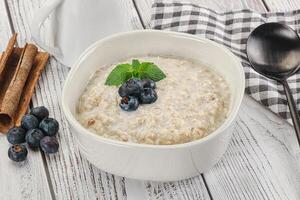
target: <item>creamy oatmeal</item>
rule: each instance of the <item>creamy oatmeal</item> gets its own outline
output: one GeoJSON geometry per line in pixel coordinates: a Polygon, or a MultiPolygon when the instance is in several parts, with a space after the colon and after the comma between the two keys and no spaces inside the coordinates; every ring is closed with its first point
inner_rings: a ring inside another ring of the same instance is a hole
{"type": "MultiPolygon", "coordinates": [[[[158,99],[155,103],[142,105],[135,111],[131,112],[125,112],[119,107],[120,97],[118,94],[118,87],[105,85],[105,80],[116,64],[104,67],[98,70],[90,81],[86,89],[79,100],[77,110],[77,118],[82,125],[94,133],[107,138],[123,141],[136,143],[159,144],[173,144],[184,143],[201,138],[209,134],[221,125],[227,116],[230,98],[230,93],[228,84],[219,74],[200,64],[189,60],[161,57],[139,57],[138,59],[142,61],[152,62],[159,66],[168,77],[156,83],[158,99]]],[[[120,63],[131,63],[131,59],[120,63]]]]}

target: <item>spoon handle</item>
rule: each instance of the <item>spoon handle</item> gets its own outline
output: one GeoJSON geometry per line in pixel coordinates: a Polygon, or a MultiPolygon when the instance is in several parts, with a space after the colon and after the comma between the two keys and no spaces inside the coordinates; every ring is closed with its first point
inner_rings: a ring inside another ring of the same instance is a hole
{"type": "Polygon", "coordinates": [[[288,105],[290,110],[291,116],[293,123],[297,138],[299,146],[300,144],[300,120],[297,108],[293,97],[288,84],[286,80],[282,80],[281,82],[284,88],[285,93],[288,103],[288,105]]]}

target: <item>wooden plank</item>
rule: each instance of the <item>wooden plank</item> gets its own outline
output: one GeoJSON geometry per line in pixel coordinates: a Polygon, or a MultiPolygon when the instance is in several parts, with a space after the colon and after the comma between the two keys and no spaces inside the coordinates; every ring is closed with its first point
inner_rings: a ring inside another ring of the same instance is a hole
{"type": "MultiPolygon", "coordinates": [[[[243,102],[242,107],[237,120],[233,138],[226,153],[220,162],[211,170],[204,175],[211,193],[214,199],[296,199],[300,199],[299,193],[297,188],[300,188],[299,169],[299,154],[299,150],[292,127],[284,121],[259,104],[249,97],[246,96],[243,102]]],[[[214,9],[219,12],[231,10],[235,9],[250,8],[260,12],[266,11],[266,9],[261,1],[235,1],[233,2],[222,0],[205,1],[193,0],[193,2],[214,9]]],[[[159,185],[158,194],[156,192],[157,184],[152,185],[146,181],[144,188],[149,199],[171,199],[170,196],[163,194],[172,194],[178,191],[182,192],[182,188],[176,186],[165,189],[163,185],[159,185]]],[[[151,0],[146,1],[135,1],[145,24],[149,27],[150,21],[150,12],[151,0]]],[[[185,186],[183,190],[188,190],[185,186]]],[[[182,199],[189,199],[187,197],[182,199]]]]}
{"type": "Polygon", "coordinates": [[[300,159],[295,156],[299,153],[299,148],[296,141],[293,129],[291,126],[264,108],[249,97],[246,97],[241,108],[234,132],[232,140],[226,153],[220,162],[211,170],[204,175],[214,197],[218,198],[233,199],[279,199],[299,199],[300,195],[299,191],[300,185],[300,168],[299,170],[300,159]]]}
{"type": "Polygon", "coordinates": [[[287,11],[291,10],[300,9],[300,1],[296,0],[287,0],[283,1],[279,0],[264,0],[266,5],[270,11],[287,11]]]}
{"type": "MultiPolygon", "coordinates": [[[[59,104],[63,83],[68,73],[69,69],[52,58],[49,63],[36,88],[36,93],[33,99],[34,106],[39,105],[44,105],[50,109],[51,116],[56,118],[60,123],[61,127],[58,138],[61,147],[59,153],[51,156],[46,156],[47,169],[49,174],[55,197],[55,198],[67,200],[68,199],[126,199],[126,193],[124,184],[124,178],[111,175],[101,171],[93,166],[84,158],[80,154],[69,129],[68,123],[64,117],[59,104]]],[[[20,44],[31,39],[29,24],[34,12],[47,0],[32,0],[34,1],[21,0],[17,1],[9,0],[9,9],[11,13],[14,27],[21,37],[20,44]]],[[[131,0],[124,1],[124,12],[128,12],[128,18],[133,28],[142,28],[131,0]]],[[[42,30],[42,34],[47,43],[51,42],[51,37],[48,33],[47,26],[48,20],[42,30]]]]}
{"type": "MultiPolygon", "coordinates": [[[[270,177],[274,177],[281,176],[277,180],[286,183],[286,179],[290,174],[286,172],[286,168],[282,168],[283,164],[278,161],[281,157],[286,158],[286,154],[290,154],[287,160],[284,160],[285,165],[292,168],[291,174],[295,172],[295,161],[292,157],[297,150],[294,149],[295,145],[287,146],[294,143],[292,135],[292,129],[280,120],[268,112],[261,112],[259,116],[252,115],[254,109],[261,109],[261,107],[255,107],[248,110],[243,110],[242,114],[249,113],[239,118],[237,124],[242,124],[240,129],[236,129],[235,137],[240,138],[233,144],[237,143],[236,147],[231,144],[229,149],[224,158],[226,162],[222,161],[220,166],[215,168],[205,176],[215,199],[236,199],[240,197],[247,199],[255,198],[260,199],[259,197],[273,199],[270,195],[283,185],[276,185],[265,191],[265,187],[273,183],[275,178],[256,179],[254,183],[259,184],[263,181],[262,187],[258,187],[260,193],[256,193],[256,188],[244,184],[252,181],[250,172],[257,172],[258,175],[264,177],[264,171],[256,171],[249,168],[267,169],[271,168],[265,162],[264,156],[258,166],[249,161],[243,167],[237,168],[236,163],[244,163],[244,159],[251,156],[256,157],[258,153],[267,152],[265,155],[272,157],[270,164],[277,166],[275,170],[271,169],[270,177]],[[246,125],[242,121],[248,122],[248,115],[253,118],[259,120],[246,125]],[[244,158],[241,155],[242,144],[246,144],[245,148],[244,158]],[[250,151],[253,144],[258,143],[256,150],[250,151]],[[233,167],[236,167],[238,172],[244,172],[245,175],[240,173],[236,174],[233,167]],[[243,181],[239,181],[238,175],[244,175],[243,181]],[[263,139],[263,141],[252,141],[253,137],[256,139],[263,139]],[[226,167],[233,170],[225,173],[226,167]],[[242,130],[251,130],[242,132],[241,136],[239,135],[242,130]],[[278,143],[280,148],[277,151],[278,143]],[[264,151],[257,151],[262,148],[264,151]],[[230,155],[235,155],[232,159],[230,155]],[[289,149],[284,151],[281,149],[289,149]]],[[[47,158],[47,162],[52,170],[49,170],[51,179],[54,186],[56,197],[66,199],[75,198],[90,198],[97,197],[114,199],[117,195],[120,199],[124,197],[126,193],[124,190],[124,179],[107,175],[107,174],[99,172],[87,163],[87,161],[81,158],[72,142],[73,139],[66,129],[68,129],[67,124],[63,124],[63,133],[61,133],[60,140],[64,142],[63,146],[69,145],[69,147],[58,155],[51,158],[47,158]],[[109,184],[103,186],[103,182],[120,182],[120,184],[109,184]],[[74,168],[69,164],[79,165],[74,168]],[[52,166],[57,163],[59,166],[52,166]],[[82,181],[82,186],[79,182],[82,181]]],[[[61,117],[61,111],[57,107],[57,98],[60,96],[59,91],[54,93],[53,91],[61,89],[61,83],[68,71],[53,60],[50,61],[50,69],[43,75],[43,79],[37,88],[40,90],[35,97],[34,103],[53,106],[52,111],[56,117],[61,117]],[[49,97],[46,91],[52,91],[55,95],[49,97]],[[49,80],[60,75],[60,79],[49,80]]],[[[207,198],[206,194],[201,192],[203,188],[188,189],[191,187],[185,187],[187,183],[184,180],[181,185],[179,182],[162,184],[145,182],[144,187],[147,196],[156,199],[170,199],[173,197],[189,199],[193,199],[198,197],[201,199],[207,198]],[[182,185],[183,189],[178,186],[182,185]]],[[[22,24],[26,12],[17,10],[15,6],[16,2],[12,2],[10,6],[15,10],[14,24],[18,23],[17,27],[22,31],[22,26],[27,26],[22,24]]],[[[195,180],[187,180],[193,186],[203,185],[195,178],[195,180]]],[[[244,107],[254,105],[250,102],[243,103],[244,107]]],[[[294,190],[290,183],[286,185],[291,188],[291,191],[294,195],[294,190]]],[[[296,180],[297,176],[291,178],[291,184],[296,180]]],[[[28,33],[24,32],[25,38],[29,38],[28,33]]],[[[276,195],[277,199],[284,196],[276,195]]],[[[289,199],[299,199],[292,196],[289,199]]],[[[282,189],[286,192],[286,186],[282,189]]],[[[19,1],[24,5],[24,1],[19,1]]],[[[66,121],[62,117],[60,120],[66,121]]],[[[135,184],[140,182],[133,181],[135,184]]]]}
{"type": "Polygon", "coordinates": [[[3,51],[6,47],[8,41],[12,34],[12,31],[11,31],[9,22],[8,17],[5,6],[5,2],[3,1],[1,1],[0,4],[0,16],[2,20],[0,20],[0,50],[3,51]]]}
{"type": "MultiPolygon", "coordinates": [[[[0,193],[1,199],[44,199],[46,200],[51,199],[51,195],[47,180],[42,157],[40,153],[29,150],[28,158],[25,162],[21,163],[15,163],[9,160],[7,156],[7,152],[10,145],[9,144],[6,139],[6,136],[0,134],[0,153],[1,157],[0,168],[0,193]]],[[[8,13],[6,12],[5,3],[4,1],[0,1],[0,51],[4,50],[8,41],[12,34],[9,22],[8,13]]]]}
{"type": "MultiPolygon", "coordinates": [[[[218,12],[224,12],[239,9],[249,8],[255,10],[263,12],[265,11],[262,1],[258,0],[239,0],[235,1],[221,0],[186,0],[186,2],[191,2],[197,5],[203,6],[208,8],[212,8],[216,10],[218,12]]],[[[144,1],[135,0],[138,10],[146,27],[150,27],[151,11],[151,6],[154,0],[142,0],[144,1]]]]}
{"type": "Polygon", "coordinates": [[[146,181],[144,182],[130,179],[126,179],[126,190],[128,199],[133,200],[149,199],[158,200],[171,200],[175,199],[190,200],[206,200],[210,199],[208,193],[201,176],[197,176],[192,178],[181,181],[173,182],[154,182],[146,181]]]}

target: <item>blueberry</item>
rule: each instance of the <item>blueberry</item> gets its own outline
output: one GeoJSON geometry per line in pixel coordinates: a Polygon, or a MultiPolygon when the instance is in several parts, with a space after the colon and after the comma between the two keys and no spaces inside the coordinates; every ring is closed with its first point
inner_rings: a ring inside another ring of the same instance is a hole
{"type": "Polygon", "coordinates": [[[43,151],[48,154],[55,153],[58,151],[59,145],[57,140],[56,139],[56,138],[48,136],[45,136],[40,142],[40,146],[43,151]]]}
{"type": "Polygon", "coordinates": [[[26,131],[21,127],[14,127],[10,129],[9,130],[7,133],[7,139],[9,143],[14,144],[20,144],[25,142],[26,131]]]}
{"type": "Polygon", "coordinates": [[[30,114],[35,116],[39,121],[41,121],[45,118],[49,116],[49,112],[47,108],[43,106],[38,106],[40,107],[36,107],[31,110],[30,114]]]}
{"type": "Polygon", "coordinates": [[[24,116],[23,117],[21,121],[21,126],[27,130],[33,129],[38,127],[39,123],[38,119],[34,116],[30,114],[28,114],[24,116]]]}
{"type": "Polygon", "coordinates": [[[126,96],[122,98],[120,104],[119,104],[122,109],[126,111],[132,111],[136,110],[139,106],[139,102],[137,98],[133,96],[126,96]]]}
{"type": "Polygon", "coordinates": [[[153,80],[149,79],[146,79],[142,80],[143,89],[144,88],[148,88],[155,89],[156,88],[156,84],[153,80]]]}
{"type": "Polygon", "coordinates": [[[141,104],[150,104],[156,101],[157,99],[157,94],[155,90],[150,88],[145,88],[141,94],[140,96],[140,100],[139,98],[141,104]]]}
{"type": "Polygon", "coordinates": [[[40,146],[40,141],[44,136],[43,132],[41,130],[37,129],[32,129],[28,131],[27,130],[26,137],[26,141],[29,147],[33,148],[34,149],[40,146]]]}
{"type": "Polygon", "coordinates": [[[59,124],[56,119],[50,118],[46,118],[42,120],[39,126],[40,130],[42,130],[45,135],[50,136],[55,136],[57,133],[59,129],[59,124]]]}
{"type": "Polygon", "coordinates": [[[142,81],[138,79],[134,78],[132,78],[130,79],[124,83],[122,85],[119,89],[118,92],[121,97],[130,96],[139,96],[143,88],[142,85],[142,81]]]}
{"type": "Polygon", "coordinates": [[[16,162],[20,162],[25,160],[27,156],[28,152],[26,146],[21,144],[14,144],[16,145],[12,145],[8,150],[8,157],[12,160],[16,162]]]}

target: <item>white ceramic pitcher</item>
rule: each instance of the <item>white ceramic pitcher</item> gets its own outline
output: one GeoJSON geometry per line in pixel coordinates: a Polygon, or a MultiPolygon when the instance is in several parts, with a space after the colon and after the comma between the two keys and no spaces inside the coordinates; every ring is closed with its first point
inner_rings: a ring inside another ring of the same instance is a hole
{"type": "Polygon", "coordinates": [[[42,8],[35,15],[31,24],[31,29],[33,40],[43,49],[56,57],[61,62],[66,65],[71,67],[73,63],[83,51],[91,44],[101,38],[113,33],[126,31],[130,30],[130,22],[126,12],[124,11],[126,6],[126,1],[118,0],[48,0],[42,8]],[[47,46],[41,39],[40,32],[41,26],[45,20],[53,11],[54,16],[53,20],[53,36],[51,36],[54,40],[54,47],[47,46]]]}

